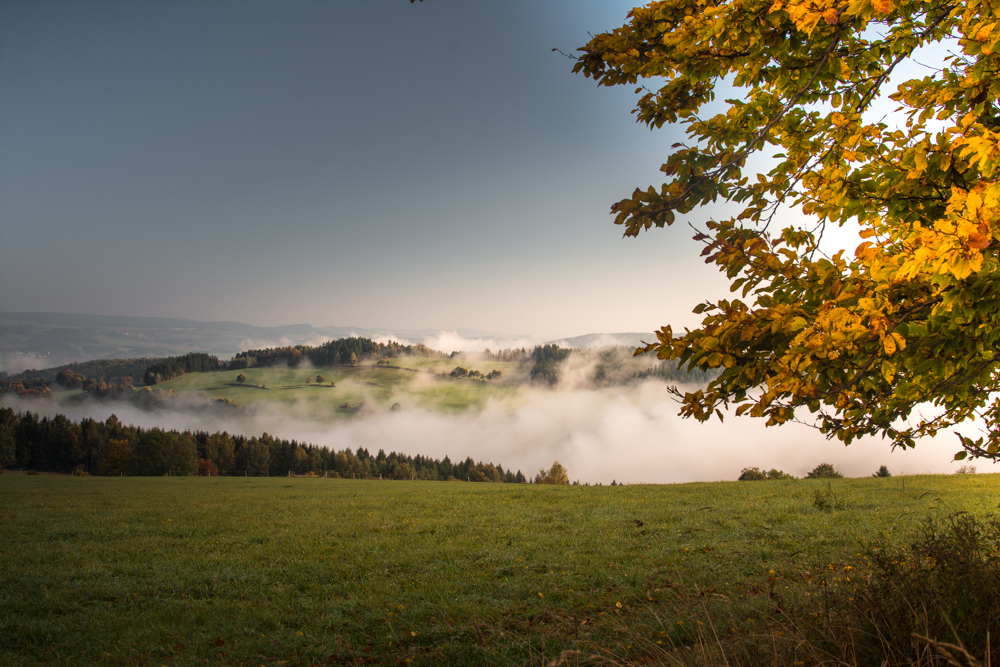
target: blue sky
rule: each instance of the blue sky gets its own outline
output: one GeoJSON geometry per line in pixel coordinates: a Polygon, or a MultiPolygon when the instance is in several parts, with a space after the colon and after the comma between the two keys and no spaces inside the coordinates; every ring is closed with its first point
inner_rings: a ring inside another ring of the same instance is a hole
{"type": "Polygon", "coordinates": [[[571,71],[572,62],[550,49],[571,53],[593,34],[622,24],[632,3],[603,0],[473,0],[257,1],[69,2],[0,0],[0,310],[185,317],[272,325],[292,323],[409,329],[459,327],[554,338],[603,331],[650,331],[665,323],[694,325],[693,304],[726,291],[719,277],[701,262],[686,226],[623,240],[608,207],[638,186],[661,183],[658,171],[678,133],[669,129],[654,132],[633,122],[633,91],[605,89],[571,71]]]}

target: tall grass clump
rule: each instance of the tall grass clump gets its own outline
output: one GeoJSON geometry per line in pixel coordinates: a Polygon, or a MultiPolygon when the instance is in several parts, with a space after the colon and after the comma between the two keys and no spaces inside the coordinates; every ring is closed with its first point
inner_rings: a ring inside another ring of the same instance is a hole
{"type": "MultiPolygon", "coordinates": [[[[1000,517],[992,516],[980,521],[970,514],[961,512],[942,518],[930,517],[922,522],[913,536],[900,542],[878,541],[865,546],[861,564],[832,568],[794,584],[772,574],[744,589],[743,595],[726,605],[711,604],[697,589],[675,591],[680,602],[672,618],[663,620],[668,628],[682,618],[686,633],[661,633],[666,641],[653,644],[629,626],[620,630],[646,652],[645,664],[679,667],[824,666],[841,667],[998,667],[1000,652],[1000,517]]],[[[579,665],[636,664],[623,655],[608,652],[577,658],[579,665]]]]}
{"type": "Polygon", "coordinates": [[[871,569],[867,580],[855,596],[855,606],[862,619],[870,624],[886,660],[893,664],[907,664],[916,656],[933,651],[935,658],[926,660],[926,664],[954,664],[954,657],[963,655],[984,665],[995,664],[1000,657],[1000,518],[994,515],[978,522],[972,514],[958,513],[944,519],[929,518],[921,526],[916,538],[907,546],[901,547],[882,542],[870,546],[867,554],[871,569]],[[945,655],[951,645],[952,661],[945,655]]]}

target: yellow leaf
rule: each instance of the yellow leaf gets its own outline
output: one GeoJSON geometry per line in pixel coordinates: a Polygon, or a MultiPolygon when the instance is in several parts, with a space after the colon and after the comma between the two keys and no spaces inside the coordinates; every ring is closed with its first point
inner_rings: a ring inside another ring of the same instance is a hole
{"type": "Polygon", "coordinates": [[[884,379],[888,382],[893,382],[895,374],[895,367],[887,362],[882,364],[881,369],[882,374],[884,379]]]}
{"type": "Polygon", "coordinates": [[[948,171],[950,167],[951,161],[951,157],[950,153],[945,153],[941,155],[939,162],[939,168],[943,171],[948,171]]]}

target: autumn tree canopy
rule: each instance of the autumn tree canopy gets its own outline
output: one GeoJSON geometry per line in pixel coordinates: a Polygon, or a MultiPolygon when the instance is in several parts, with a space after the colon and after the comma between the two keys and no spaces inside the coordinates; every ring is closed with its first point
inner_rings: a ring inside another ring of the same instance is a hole
{"type": "Polygon", "coordinates": [[[667,0],[631,10],[625,26],[594,37],[580,52],[573,69],[607,86],[638,86],[637,119],[653,128],[676,124],[687,133],[661,166],[667,183],[636,192],[611,207],[627,237],[680,220],[693,224],[707,260],[728,276],[735,297],[697,306],[704,318],[699,329],[677,333],[665,325],[647,350],[696,368],[721,372],[704,390],[682,394],[682,414],[705,421],[725,406],[773,425],[809,417],[828,436],[848,443],[862,435],[885,435],[896,446],[913,447],[915,440],[976,417],[985,437],[962,437],[959,454],[998,458],[1000,403],[996,397],[1000,340],[1000,183],[1000,112],[996,103],[1000,86],[1000,2],[991,0],[667,0]],[[861,228],[857,248],[833,249],[823,231],[843,225],[861,228]],[[890,84],[888,79],[908,61],[920,62],[919,78],[890,84]],[[737,205],[722,215],[687,215],[720,199],[737,205]]]}
{"type": "Polygon", "coordinates": [[[541,469],[534,479],[535,484],[569,485],[568,473],[565,468],[556,460],[548,471],[541,469]]]}

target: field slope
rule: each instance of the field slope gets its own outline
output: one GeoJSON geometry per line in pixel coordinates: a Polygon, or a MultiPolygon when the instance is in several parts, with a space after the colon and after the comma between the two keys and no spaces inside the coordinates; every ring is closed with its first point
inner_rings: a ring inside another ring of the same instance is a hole
{"type": "Polygon", "coordinates": [[[862,544],[884,537],[905,538],[924,517],[964,510],[981,517],[995,506],[1000,476],[990,475],[612,487],[593,487],[255,478],[82,478],[4,474],[0,478],[0,658],[3,665],[55,664],[138,665],[225,664],[545,664],[567,649],[624,662],[668,659],[712,635],[720,646],[754,631],[775,605],[847,588],[863,569],[862,544]]]}
{"type": "Polygon", "coordinates": [[[396,403],[404,407],[417,407],[449,412],[482,405],[488,398],[509,395],[517,389],[514,382],[459,379],[448,377],[457,364],[486,373],[496,369],[509,374],[515,365],[502,362],[459,362],[441,359],[393,359],[388,367],[375,365],[293,368],[282,366],[218,372],[192,373],[158,384],[156,388],[179,395],[194,391],[211,399],[227,399],[246,407],[268,405],[296,415],[322,419],[336,419],[355,414],[358,410],[377,405],[386,408],[396,403]],[[247,380],[240,385],[236,378],[243,372],[247,380]],[[324,383],[315,382],[318,375],[324,376],[324,383]]]}

